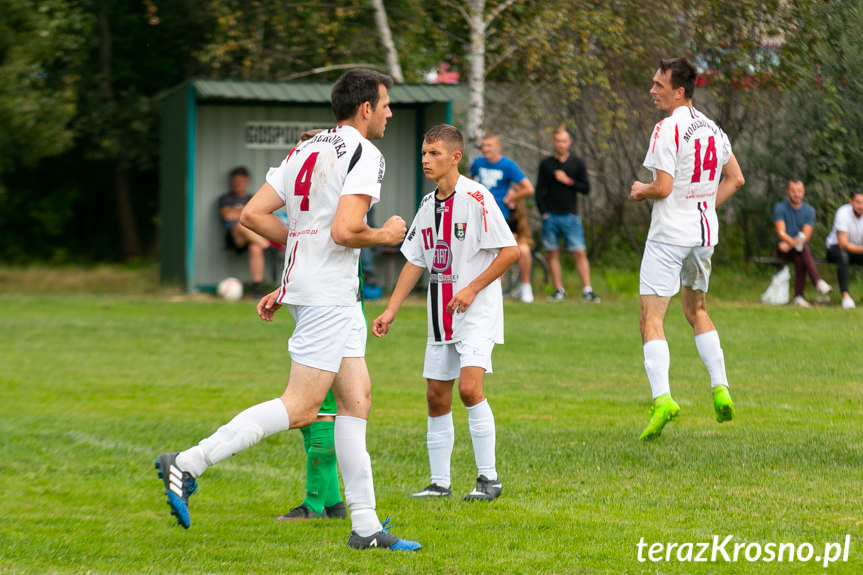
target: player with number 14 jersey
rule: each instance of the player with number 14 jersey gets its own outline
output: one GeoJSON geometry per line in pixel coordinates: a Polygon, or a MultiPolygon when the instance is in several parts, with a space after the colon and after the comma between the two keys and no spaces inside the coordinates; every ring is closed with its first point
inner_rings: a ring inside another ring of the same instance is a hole
{"type": "Polygon", "coordinates": [[[678,106],[669,116],[655,125],[643,166],[651,170],[655,180],[657,169],[674,176],[671,194],[662,200],[654,202],[648,239],[657,242],[680,246],[715,246],[718,241],[718,221],[715,207],[717,192],[723,166],[727,163],[732,153],[728,137],[714,122],[690,106],[678,106]]]}

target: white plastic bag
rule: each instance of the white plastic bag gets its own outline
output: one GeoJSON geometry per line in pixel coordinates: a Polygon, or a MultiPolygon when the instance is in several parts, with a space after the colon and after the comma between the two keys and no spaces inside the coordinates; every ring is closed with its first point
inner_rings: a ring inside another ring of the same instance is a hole
{"type": "Polygon", "coordinates": [[[791,275],[788,266],[785,266],[773,276],[769,285],[761,297],[761,301],[766,304],[773,305],[782,305],[787,304],[790,300],[790,279],[791,275]]]}

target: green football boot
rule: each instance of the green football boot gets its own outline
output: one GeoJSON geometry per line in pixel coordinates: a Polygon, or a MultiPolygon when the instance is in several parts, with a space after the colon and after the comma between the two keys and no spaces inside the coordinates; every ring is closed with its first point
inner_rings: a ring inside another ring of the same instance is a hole
{"type": "Polygon", "coordinates": [[[654,405],[650,410],[651,418],[649,424],[640,435],[640,440],[651,440],[660,436],[665,425],[679,416],[680,408],[676,401],[671,398],[670,394],[663,394],[654,400],[654,405]]]}
{"type": "Polygon", "coordinates": [[[713,387],[713,395],[715,412],[717,422],[721,423],[732,420],[734,416],[734,405],[729,393],[727,386],[723,385],[720,385],[713,387]]]}

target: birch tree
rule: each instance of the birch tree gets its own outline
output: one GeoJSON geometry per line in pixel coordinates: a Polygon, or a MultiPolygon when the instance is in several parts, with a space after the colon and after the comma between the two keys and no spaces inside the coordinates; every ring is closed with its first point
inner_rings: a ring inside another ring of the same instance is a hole
{"type": "Polygon", "coordinates": [[[375,22],[379,32],[383,46],[385,55],[385,59],[389,73],[396,83],[403,83],[404,79],[399,60],[398,52],[394,43],[385,8],[382,0],[372,0],[372,4],[375,12],[375,22]]]}
{"type": "Polygon", "coordinates": [[[469,64],[468,73],[468,81],[469,103],[466,126],[468,144],[468,161],[471,162],[478,154],[478,148],[482,137],[485,108],[486,46],[489,29],[497,17],[510,6],[521,0],[506,0],[493,8],[486,13],[486,0],[467,0],[467,7],[458,4],[457,8],[468,24],[469,30],[469,47],[467,58],[469,64]]]}

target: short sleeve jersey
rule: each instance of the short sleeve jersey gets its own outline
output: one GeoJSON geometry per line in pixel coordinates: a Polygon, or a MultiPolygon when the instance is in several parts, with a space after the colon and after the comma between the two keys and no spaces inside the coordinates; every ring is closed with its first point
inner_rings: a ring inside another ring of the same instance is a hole
{"type": "Polygon", "coordinates": [[[269,170],[266,180],[285,202],[287,221],[290,229],[285,248],[285,262],[278,299],[279,303],[312,306],[350,306],[357,302],[359,288],[358,263],[360,250],[337,245],[331,237],[331,227],[339,200],[344,195],[370,195],[372,205],[379,200],[382,181],[385,170],[385,161],[379,150],[353,127],[340,126],[319,133],[291,151],[281,165],[269,170]]]}
{"type": "Polygon", "coordinates": [[[426,268],[430,273],[427,298],[428,344],[450,344],[472,336],[489,337],[496,343],[503,343],[504,335],[502,289],[498,278],[479,292],[465,313],[451,314],[445,310],[454,294],[466,286],[489,267],[501,248],[517,244],[492,195],[484,186],[461,175],[456,184],[454,193],[442,201],[435,198],[436,191],[424,197],[400,251],[411,264],[426,268]]]}
{"type": "Polygon", "coordinates": [[[657,242],[686,247],[699,246],[715,246],[718,242],[718,220],[715,208],[716,197],[722,169],[729,160],[732,152],[730,143],[725,133],[711,120],[692,107],[680,106],[668,117],[656,124],[643,165],[651,171],[655,181],[657,169],[673,176],[673,187],[669,196],[654,201],[648,239],[657,242]]]}
{"type": "Polygon", "coordinates": [[[484,157],[480,156],[473,161],[470,170],[471,177],[477,180],[492,193],[505,219],[510,219],[510,208],[504,204],[503,200],[512,184],[516,184],[525,179],[525,175],[514,161],[506,157],[502,157],[498,162],[491,163],[484,157]]]}
{"type": "Polygon", "coordinates": [[[804,225],[815,226],[815,210],[811,205],[804,203],[797,209],[791,206],[789,202],[786,200],[775,204],[774,210],[774,222],[782,220],[785,224],[786,233],[790,236],[795,237],[802,231],[804,225]]]}
{"type": "Polygon", "coordinates": [[[863,245],[863,216],[857,218],[850,203],[846,203],[838,209],[835,215],[834,222],[832,229],[826,240],[826,245],[828,248],[838,244],[837,232],[848,232],[848,241],[856,245],[863,245]]]}

